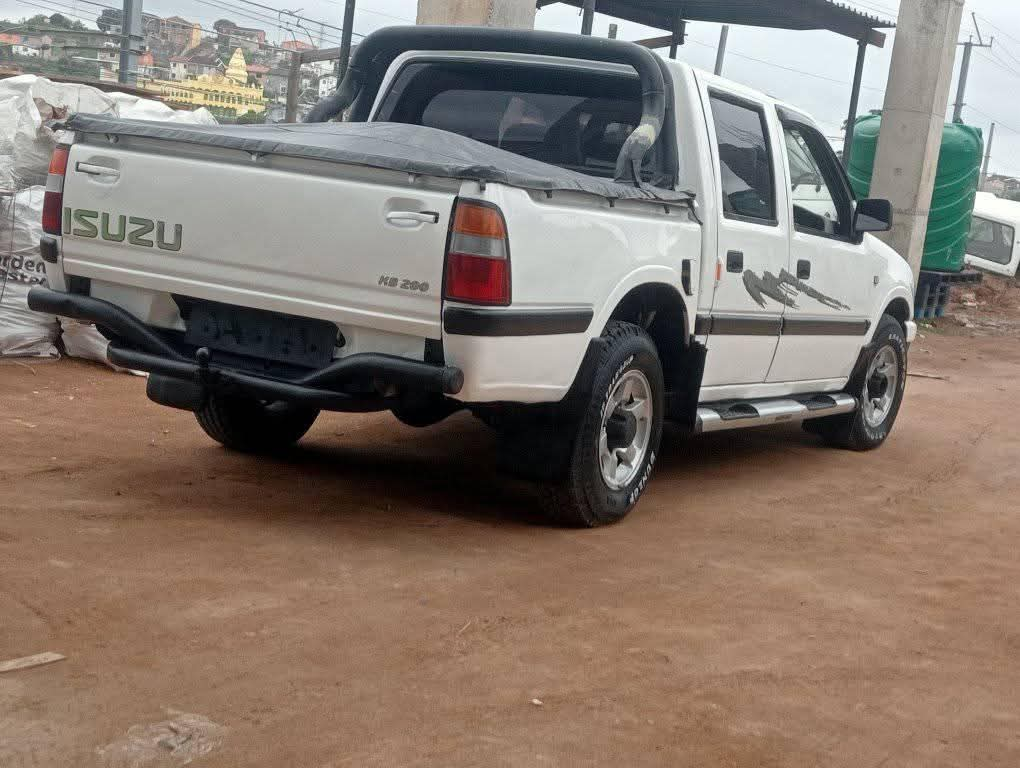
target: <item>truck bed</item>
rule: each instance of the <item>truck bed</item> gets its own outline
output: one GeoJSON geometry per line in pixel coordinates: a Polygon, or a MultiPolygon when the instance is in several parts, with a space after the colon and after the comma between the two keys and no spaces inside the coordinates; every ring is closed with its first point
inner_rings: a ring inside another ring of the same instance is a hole
{"type": "Polygon", "coordinates": [[[682,201],[690,198],[690,193],[672,191],[647,185],[636,186],[573,171],[506,151],[461,135],[423,126],[398,123],[335,123],[211,126],[187,126],[78,114],[63,122],[62,127],[88,134],[156,140],[238,151],[258,155],[275,155],[370,167],[442,178],[504,184],[525,189],[585,192],[607,198],[664,201],[682,201]]]}

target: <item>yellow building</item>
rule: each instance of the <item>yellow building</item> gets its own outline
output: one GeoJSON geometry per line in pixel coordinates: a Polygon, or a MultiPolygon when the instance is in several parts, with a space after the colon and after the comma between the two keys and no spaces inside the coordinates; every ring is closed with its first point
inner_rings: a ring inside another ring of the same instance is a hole
{"type": "Polygon", "coordinates": [[[158,94],[170,105],[188,108],[206,107],[217,116],[238,117],[247,113],[261,114],[265,111],[267,101],[260,86],[249,86],[245,60],[241,48],[236,48],[224,73],[216,73],[187,78],[182,81],[155,80],[139,81],[140,87],[158,94]]]}

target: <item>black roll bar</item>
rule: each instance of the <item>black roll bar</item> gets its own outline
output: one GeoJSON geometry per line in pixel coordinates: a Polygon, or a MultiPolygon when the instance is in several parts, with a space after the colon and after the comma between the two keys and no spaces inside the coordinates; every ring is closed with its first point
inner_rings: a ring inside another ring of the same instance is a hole
{"type": "Polygon", "coordinates": [[[666,111],[666,93],[663,69],[654,54],[648,49],[630,42],[564,33],[484,27],[427,26],[397,26],[380,29],[364,38],[357,47],[342,81],[332,94],[315,105],[306,118],[306,122],[326,122],[351,107],[350,121],[365,122],[386,71],[399,55],[408,51],[493,51],[599,61],[632,66],[639,76],[642,94],[642,116],[639,124],[626,140],[617,159],[615,177],[617,181],[628,180],[640,185],[642,159],[661,133],[666,111]]]}

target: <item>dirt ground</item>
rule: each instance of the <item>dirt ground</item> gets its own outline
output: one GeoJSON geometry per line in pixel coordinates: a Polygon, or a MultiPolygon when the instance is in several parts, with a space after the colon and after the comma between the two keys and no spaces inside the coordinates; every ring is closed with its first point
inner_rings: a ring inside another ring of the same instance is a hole
{"type": "Polygon", "coordinates": [[[0,766],[177,766],[194,757],[194,766],[768,766],[1020,766],[1020,511],[1018,337],[968,338],[931,332],[912,349],[912,369],[946,378],[911,378],[898,426],[884,449],[866,455],[830,450],[794,427],[687,439],[668,431],[655,476],[636,512],[621,525],[589,532],[544,527],[530,491],[494,472],[494,440],[485,427],[464,414],[423,432],[405,428],[388,416],[324,415],[293,454],[272,462],[231,454],[206,439],[189,414],[156,407],[145,399],[143,380],[80,362],[0,364],[0,660],[54,650],[67,660],[0,676],[0,766]]]}

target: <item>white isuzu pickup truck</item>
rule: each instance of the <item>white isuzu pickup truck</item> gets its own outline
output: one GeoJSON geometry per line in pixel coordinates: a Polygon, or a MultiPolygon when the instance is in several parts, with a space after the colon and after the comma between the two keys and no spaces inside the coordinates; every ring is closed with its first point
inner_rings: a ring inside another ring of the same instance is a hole
{"type": "Polygon", "coordinates": [[[472,28],[394,27],[371,34],[359,45],[340,87],[300,125],[195,127],[74,115],[63,126],[74,139],[54,152],[46,194],[42,250],[51,286],[31,292],[32,308],[94,322],[108,338],[111,362],[150,372],[147,394],[158,403],[192,410],[211,438],[241,451],[274,451],[299,440],[321,411],[391,410],[400,421],[423,427],[465,408],[498,430],[510,466],[548,486],[548,509],[564,523],[588,526],[618,521],[633,508],[653,472],[665,418],[696,433],[799,421],[834,445],[863,450],[880,446],[893,426],[903,396],[908,344],[913,339],[911,271],[901,257],[867,232],[888,229],[892,212],[888,201],[855,199],[839,163],[811,118],[791,106],[624,42],[562,34],[472,28]]]}

